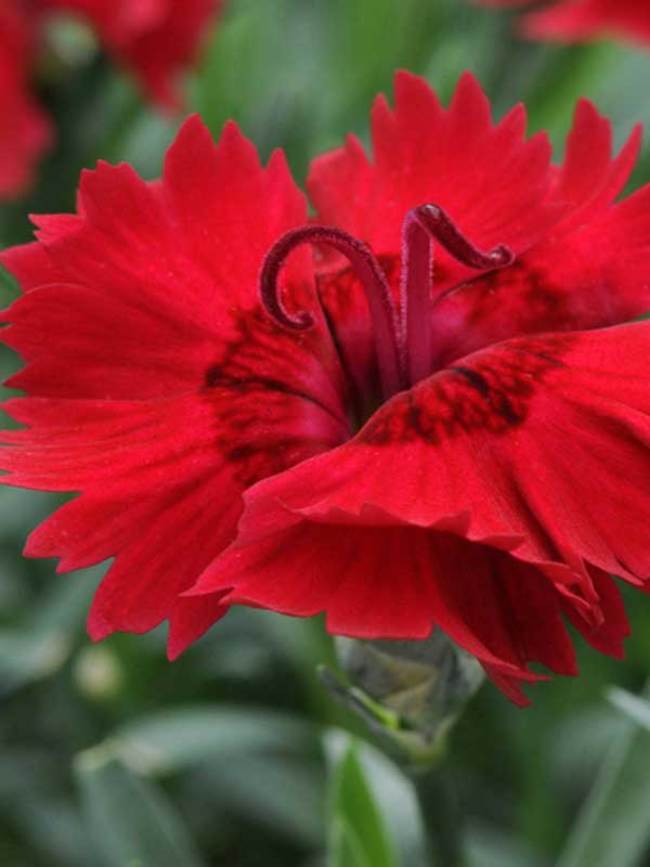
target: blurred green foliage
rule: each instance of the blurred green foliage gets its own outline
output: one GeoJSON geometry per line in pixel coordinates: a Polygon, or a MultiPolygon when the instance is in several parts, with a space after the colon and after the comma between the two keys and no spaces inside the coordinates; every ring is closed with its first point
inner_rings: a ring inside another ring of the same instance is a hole
{"type": "MultiPolygon", "coordinates": [[[[55,497],[3,489],[0,493],[0,701],[0,863],[5,867],[272,867],[392,867],[430,864],[422,839],[422,822],[410,781],[371,746],[350,746],[344,729],[363,737],[359,724],[331,702],[316,681],[316,664],[332,661],[332,649],[319,621],[300,622],[256,611],[235,611],[175,665],[165,662],[163,631],[142,637],[118,636],[92,647],[84,632],[84,616],[102,569],[55,577],[53,563],[24,561],[19,554],[25,534],[52,509],[55,497]]],[[[390,91],[393,70],[400,65],[425,74],[446,99],[464,67],[478,73],[499,114],[520,98],[529,105],[531,130],[546,126],[560,149],[577,95],[588,95],[613,117],[618,143],[649,108],[650,55],[608,44],[569,48],[524,44],[514,39],[509,16],[451,0],[233,0],[189,84],[190,107],[201,112],[216,134],[225,119],[233,116],[267,156],[274,146],[284,147],[297,177],[303,180],[309,159],[353,130],[366,140],[369,101],[379,90],[390,91]]],[[[650,602],[634,592],[627,594],[633,629],[625,663],[610,661],[581,646],[581,677],[538,685],[533,707],[520,712],[488,685],[474,698],[452,738],[444,765],[453,804],[428,803],[428,811],[452,810],[468,867],[632,867],[650,863],[650,709],[638,695],[650,667],[650,602]]],[[[70,210],[80,169],[100,158],[129,161],[153,178],[179,119],[159,117],[141,102],[131,83],[100,59],[68,47],[42,93],[58,126],[58,144],[42,166],[40,182],[30,196],[0,212],[0,240],[4,245],[29,238],[27,213],[70,210]]],[[[646,149],[633,183],[650,178],[650,157],[646,149]]],[[[17,291],[7,278],[0,286],[4,302],[17,291]]],[[[4,370],[15,369],[17,361],[4,355],[4,370]]]]}

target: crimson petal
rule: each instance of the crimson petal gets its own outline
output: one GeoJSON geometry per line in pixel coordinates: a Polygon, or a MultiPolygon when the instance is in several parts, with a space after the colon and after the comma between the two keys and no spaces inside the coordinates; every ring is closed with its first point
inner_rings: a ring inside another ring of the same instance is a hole
{"type": "MultiPolygon", "coordinates": [[[[4,484],[80,493],[34,532],[27,545],[28,555],[61,557],[61,572],[115,558],[96,596],[88,625],[96,639],[114,630],[145,631],[166,618],[171,620],[170,654],[175,655],[225,610],[219,602],[202,607],[178,597],[232,539],[242,506],[241,493],[247,484],[340,443],[347,434],[339,362],[321,320],[305,337],[289,335],[266,318],[257,300],[257,274],[269,242],[306,218],[304,200],[278,155],[262,168],[252,145],[230,124],[216,147],[198,118],[187,121],[168,155],[163,181],[148,185],[128,167],[102,165],[82,177],[78,214],[39,217],[39,242],[2,252],[0,259],[24,284],[25,292],[4,314],[3,340],[22,355],[27,364],[9,383],[27,390],[30,397],[8,401],[4,409],[26,428],[4,432],[0,461],[4,484]],[[201,228],[194,215],[200,199],[201,228]]],[[[306,258],[296,255],[285,270],[282,287],[290,303],[303,304],[312,287],[306,258]]]]}
{"type": "Polygon", "coordinates": [[[177,87],[177,78],[196,59],[210,24],[223,5],[223,0],[112,0],[39,0],[44,7],[78,14],[86,18],[94,27],[108,52],[136,75],[151,98],[167,108],[177,109],[182,102],[177,87]]]}
{"type": "MultiPolygon", "coordinates": [[[[517,339],[483,350],[399,395],[381,408],[350,443],[259,484],[246,494],[247,505],[235,543],[209,567],[192,593],[233,589],[227,600],[278,608],[297,614],[327,610],[331,629],[359,635],[422,638],[428,616],[454,635],[441,613],[451,610],[448,598],[436,605],[433,600],[462,575],[480,574],[474,562],[478,545],[499,553],[498,573],[504,585],[509,574],[530,569],[546,592],[557,592],[590,641],[608,652],[616,652],[627,629],[614,589],[602,573],[614,573],[640,586],[650,579],[650,562],[645,523],[650,506],[650,402],[645,374],[650,343],[650,326],[644,323],[591,332],[517,339]],[[436,551],[449,534],[467,540],[451,568],[414,567],[418,549],[416,527],[436,551]],[[368,556],[362,533],[370,534],[379,553],[376,561],[360,572],[357,588],[348,558],[368,556]],[[346,581],[344,596],[355,603],[341,622],[336,602],[341,581],[346,581]],[[389,539],[401,537],[400,557],[391,553],[389,539]],[[398,600],[402,600],[410,616],[403,617],[398,600]]],[[[520,599],[520,613],[536,659],[555,667],[570,668],[564,652],[556,659],[531,628],[534,617],[520,599]]],[[[468,595],[483,600],[485,621],[501,602],[500,592],[468,595]]],[[[456,630],[455,638],[491,666],[493,661],[468,643],[467,636],[456,630]]],[[[546,634],[553,649],[561,646],[549,627],[546,634]]],[[[458,620],[469,630],[466,611],[458,620]]],[[[560,602],[556,599],[553,616],[556,621],[560,602]]]]}
{"type": "Polygon", "coordinates": [[[22,195],[33,179],[34,166],[51,141],[51,131],[49,122],[29,93],[29,65],[33,51],[33,24],[10,4],[3,3],[0,9],[0,103],[2,110],[0,121],[0,201],[22,195]]]}

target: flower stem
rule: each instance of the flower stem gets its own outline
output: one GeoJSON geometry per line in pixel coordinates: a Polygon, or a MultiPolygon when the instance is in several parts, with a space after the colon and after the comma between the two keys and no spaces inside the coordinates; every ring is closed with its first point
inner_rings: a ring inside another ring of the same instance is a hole
{"type": "Polygon", "coordinates": [[[428,857],[427,862],[432,867],[463,867],[464,861],[462,846],[462,816],[453,785],[441,766],[426,770],[418,770],[411,774],[420,807],[421,816],[427,836],[428,857]]]}

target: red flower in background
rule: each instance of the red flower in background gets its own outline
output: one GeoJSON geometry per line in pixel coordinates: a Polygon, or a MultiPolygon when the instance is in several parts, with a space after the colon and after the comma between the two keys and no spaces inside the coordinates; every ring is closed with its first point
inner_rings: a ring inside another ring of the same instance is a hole
{"type": "MultiPolygon", "coordinates": [[[[650,6],[646,0],[552,0],[545,7],[528,13],[523,19],[522,28],[525,34],[534,38],[550,38],[568,42],[587,40],[595,37],[609,34],[646,43],[650,42],[650,6]]],[[[477,0],[485,5],[517,8],[535,6],[534,0],[477,0]]]]}
{"type": "Polygon", "coordinates": [[[405,73],[397,77],[395,110],[380,97],[373,110],[373,160],[355,138],[314,162],[308,184],[318,221],[308,223],[306,205],[279,152],[262,168],[251,144],[230,124],[216,147],[198,118],[189,120],[168,152],[161,181],[146,184],[129,167],[101,165],[81,178],[78,214],[38,218],[38,242],[3,252],[2,259],[25,291],[5,314],[4,341],[23,355],[27,366],[8,383],[29,393],[5,406],[24,429],[5,432],[1,462],[8,485],[79,493],[30,536],[27,555],[61,558],[61,572],[115,558],[94,600],[88,627],[96,640],[118,630],[142,632],[170,620],[170,656],[176,656],[234,604],[255,605],[303,617],[325,611],[329,631],[350,636],[419,639],[437,626],[481,661],[495,681],[517,702],[532,660],[566,675],[577,670],[563,615],[600,651],[619,656],[628,626],[612,573],[643,589],[650,575],[646,520],[650,505],[650,323],[622,324],[650,308],[650,186],[615,204],[637,157],[639,129],[613,158],[610,126],[587,101],[579,104],[562,167],[552,166],[546,135],[525,139],[522,106],[494,126],[486,98],[471,76],[464,76],[447,111],[423,81],[405,73]]]}
{"type": "Polygon", "coordinates": [[[31,72],[43,34],[43,26],[49,12],[60,11],[79,15],[93,26],[101,42],[117,61],[133,73],[151,98],[165,108],[179,108],[180,101],[176,86],[178,75],[194,61],[204,31],[222,5],[222,0],[109,0],[6,0],[0,11],[0,200],[22,194],[30,182],[34,166],[51,139],[48,121],[33,99],[30,90],[31,72]]]}
{"type": "Polygon", "coordinates": [[[176,87],[178,75],[192,64],[205,29],[223,4],[223,0],[141,0],[135,4],[132,0],[39,0],[44,8],[73,12],[85,17],[95,28],[100,39],[110,53],[135,74],[152,99],[165,106],[175,108],[180,102],[176,87]]]}
{"type": "Polygon", "coordinates": [[[31,182],[33,167],[50,141],[50,128],[46,118],[32,98],[29,85],[29,71],[32,36],[27,20],[10,5],[3,5],[0,9],[0,201],[18,195],[31,182]]]}

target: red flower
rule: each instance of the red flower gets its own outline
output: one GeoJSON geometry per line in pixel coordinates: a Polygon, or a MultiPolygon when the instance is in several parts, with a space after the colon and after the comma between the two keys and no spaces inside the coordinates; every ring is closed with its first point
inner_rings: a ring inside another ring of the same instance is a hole
{"type": "Polygon", "coordinates": [[[91,0],[6,0],[0,9],[0,200],[19,195],[29,186],[34,166],[51,139],[49,123],[30,95],[29,80],[36,48],[47,13],[57,10],[79,14],[91,23],[108,51],[123,65],[133,72],[153,100],[166,108],[178,108],[180,101],[176,88],[178,75],[193,62],[205,29],[223,4],[221,0],[91,0]]]}
{"type": "Polygon", "coordinates": [[[128,167],[101,165],[82,176],[78,215],[41,217],[37,243],[5,251],[1,258],[26,291],[5,314],[4,340],[24,356],[27,367],[9,381],[30,396],[9,401],[5,409],[26,428],[5,433],[1,462],[7,484],[80,494],[31,534],[26,554],[59,558],[62,572],[116,557],[96,595],[88,626],[94,639],[118,630],[142,632],[170,619],[170,656],[176,656],[234,603],[260,606],[303,617],[325,611],[331,632],[363,637],[423,638],[437,625],[482,662],[497,683],[520,702],[519,681],[536,679],[526,664],[535,660],[560,673],[575,673],[574,653],[562,619],[565,614],[600,651],[619,656],[628,626],[611,572],[642,588],[650,573],[646,520],[650,504],[650,323],[622,324],[650,308],[650,186],[615,205],[637,156],[640,130],[613,159],[610,126],[587,101],[579,104],[563,167],[550,166],[550,145],[543,134],[526,141],[522,106],[493,126],[487,101],[472,76],[464,76],[447,111],[422,80],[405,73],[397,77],[395,110],[380,97],[373,112],[373,161],[355,138],[314,162],[308,184],[319,221],[308,224],[305,202],[279,153],[262,169],[251,145],[229,124],[216,148],[199,119],[188,120],[168,153],[161,182],[145,183],[128,167]]]}
{"type": "MultiPolygon", "coordinates": [[[[552,0],[545,9],[528,13],[523,20],[522,27],[525,34],[534,38],[551,38],[569,42],[587,40],[596,36],[610,34],[646,43],[650,43],[650,6],[646,0],[552,0]]],[[[525,7],[535,5],[533,0],[477,0],[485,5],[508,7],[525,7]]]]}
{"type": "Polygon", "coordinates": [[[136,3],[131,0],[39,0],[45,8],[75,12],[88,19],[96,29],[101,40],[118,61],[134,72],[153,99],[163,105],[174,108],[178,106],[180,100],[176,90],[176,79],[179,73],[192,64],[206,26],[223,5],[223,0],[142,0],[136,3]]]}
{"type": "Polygon", "coordinates": [[[0,200],[12,198],[20,193],[31,181],[34,164],[40,157],[50,138],[49,124],[37,105],[33,102],[29,90],[29,59],[31,55],[31,34],[25,20],[10,7],[3,5],[0,9],[0,200]]]}

